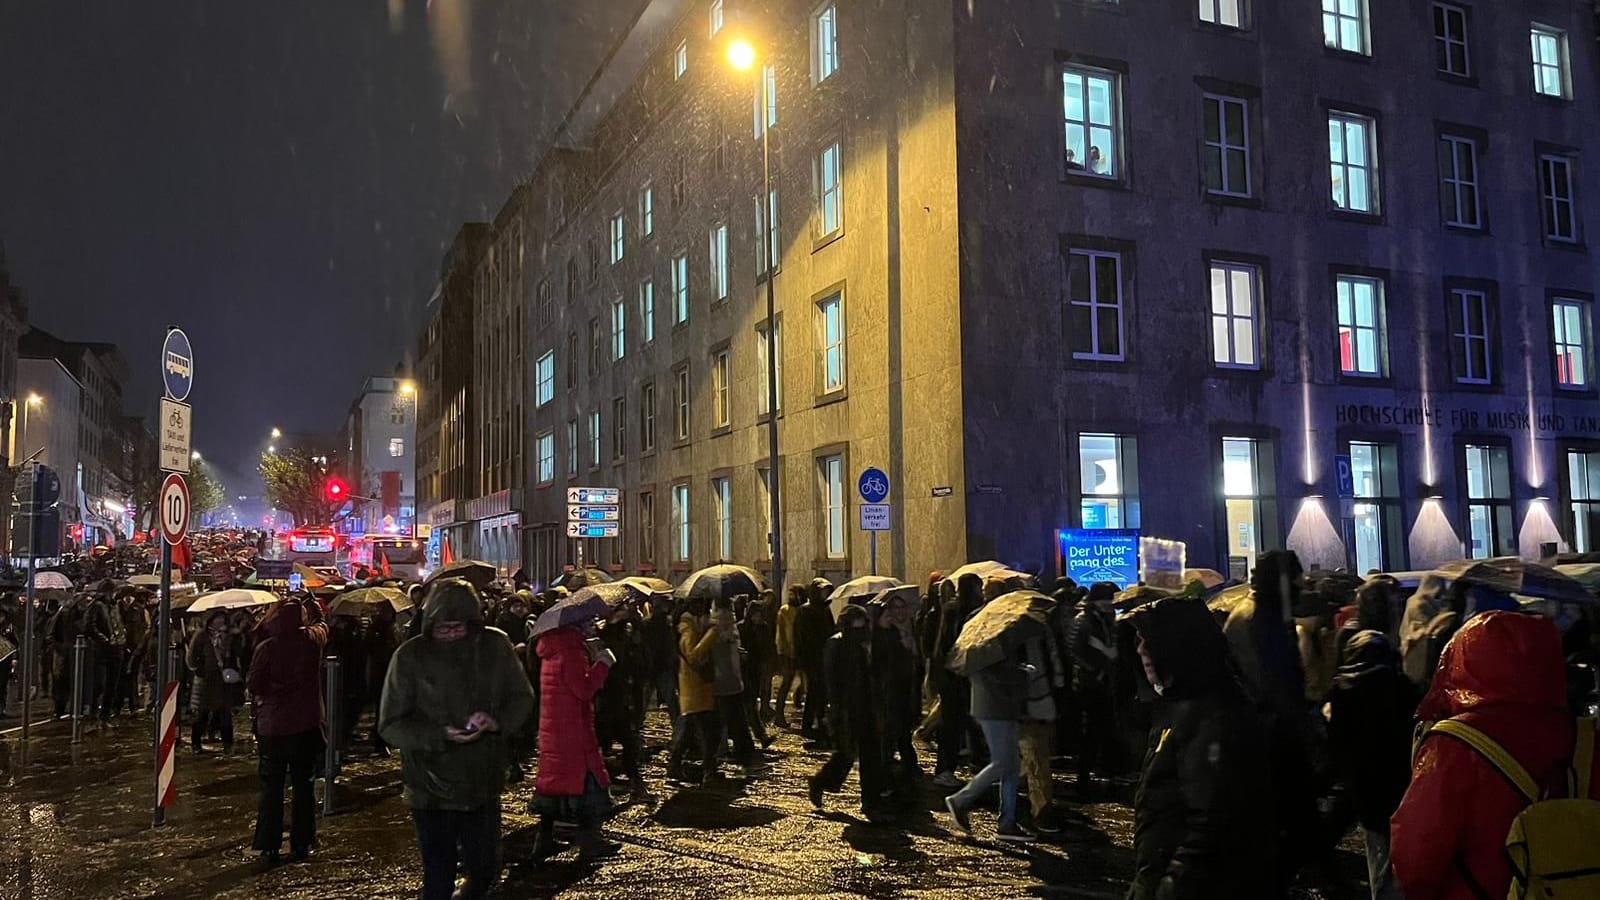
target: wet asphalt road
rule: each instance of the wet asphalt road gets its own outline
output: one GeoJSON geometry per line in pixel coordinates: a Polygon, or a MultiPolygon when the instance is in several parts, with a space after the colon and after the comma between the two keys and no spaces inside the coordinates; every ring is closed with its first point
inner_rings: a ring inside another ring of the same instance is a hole
{"type": "MultiPolygon", "coordinates": [[[[571,850],[538,867],[530,863],[535,820],[525,812],[531,784],[512,785],[505,799],[505,879],[497,896],[584,898],[963,898],[1119,898],[1131,865],[1131,812],[1122,804],[1071,805],[1066,830],[1057,840],[1028,847],[1002,846],[993,840],[993,813],[975,812],[975,840],[951,830],[938,789],[925,779],[923,805],[892,828],[869,825],[858,813],[854,778],[817,814],[806,799],[806,777],[826,758],[785,733],[772,748],[773,769],[759,780],[729,780],[708,788],[678,789],[663,782],[662,753],[654,754],[644,772],[657,803],[622,806],[607,832],[625,846],[620,856],[596,865],[579,864],[571,850]]],[[[420,877],[409,814],[402,801],[397,760],[357,755],[347,763],[336,787],[336,813],[319,823],[319,848],[311,860],[264,869],[248,851],[256,801],[255,760],[246,725],[232,755],[197,756],[179,749],[177,803],[163,829],[150,827],[151,760],[149,719],[137,716],[87,728],[82,744],[72,747],[66,722],[43,725],[24,752],[14,731],[0,738],[0,899],[69,898],[398,898],[414,896],[420,877]]],[[[656,717],[646,735],[646,745],[665,743],[664,722],[656,717]]],[[[1342,900],[1362,893],[1308,890],[1304,897],[1342,900]]],[[[1360,871],[1360,858],[1344,853],[1341,869],[1360,871]]]]}

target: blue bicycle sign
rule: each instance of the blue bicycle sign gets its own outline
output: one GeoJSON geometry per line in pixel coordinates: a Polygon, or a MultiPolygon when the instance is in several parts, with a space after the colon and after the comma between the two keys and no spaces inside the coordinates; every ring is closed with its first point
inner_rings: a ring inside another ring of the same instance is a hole
{"type": "Polygon", "coordinates": [[[882,503],[890,493],[890,481],[884,472],[876,468],[868,468],[861,473],[858,483],[858,490],[864,502],[871,504],[882,503]]]}

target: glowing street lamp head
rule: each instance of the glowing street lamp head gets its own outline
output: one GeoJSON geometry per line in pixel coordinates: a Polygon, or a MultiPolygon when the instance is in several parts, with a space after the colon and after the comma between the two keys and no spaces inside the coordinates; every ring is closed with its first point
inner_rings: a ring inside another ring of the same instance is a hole
{"type": "Polygon", "coordinates": [[[266,451],[270,454],[276,454],[277,451],[275,445],[269,445],[266,451]]]}
{"type": "Polygon", "coordinates": [[[411,381],[408,380],[401,383],[399,389],[402,394],[411,395],[416,391],[415,384],[411,381]]]}
{"type": "Polygon", "coordinates": [[[196,461],[202,461],[202,454],[197,450],[191,452],[191,460],[196,461]]]}
{"type": "Polygon", "coordinates": [[[42,397],[36,393],[30,393],[25,400],[26,404],[31,407],[36,407],[41,405],[43,401],[42,397]]]}
{"type": "Polygon", "coordinates": [[[751,69],[755,64],[757,57],[756,49],[748,41],[740,39],[729,44],[727,52],[727,60],[735,69],[743,71],[751,69]]]}
{"type": "Polygon", "coordinates": [[[281,431],[275,427],[271,429],[270,434],[271,438],[275,440],[281,437],[281,431]]]}

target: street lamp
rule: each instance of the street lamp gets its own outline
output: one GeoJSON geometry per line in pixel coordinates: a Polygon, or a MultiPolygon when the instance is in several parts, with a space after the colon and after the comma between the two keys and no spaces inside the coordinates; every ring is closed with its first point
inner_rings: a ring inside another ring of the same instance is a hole
{"type": "Polygon", "coordinates": [[[275,445],[269,445],[267,449],[268,454],[276,454],[277,450],[275,445]]]}
{"type": "Polygon", "coordinates": [[[26,434],[29,409],[37,409],[43,406],[43,399],[38,393],[30,392],[24,401],[19,429],[12,439],[12,445],[9,459],[16,459],[18,449],[26,449],[26,434]]]}
{"type": "Polygon", "coordinates": [[[202,461],[202,454],[198,450],[194,450],[191,454],[191,460],[197,462],[202,461]]]}
{"type": "Polygon", "coordinates": [[[274,440],[281,438],[281,430],[275,427],[271,428],[270,437],[274,440]]]}
{"type": "MultiPolygon", "coordinates": [[[[773,248],[780,244],[775,238],[777,224],[773,218],[770,157],[769,84],[764,72],[756,70],[760,96],[757,115],[761,127],[762,149],[762,191],[757,204],[766,223],[763,238],[768,244],[761,249],[766,265],[766,344],[768,417],[767,421],[768,455],[769,517],[771,522],[770,547],[772,563],[772,586],[778,597],[783,597],[783,552],[780,486],[778,423],[778,359],[776,310],[774,281],[778,255],[773,248]]],[[[756,69],[759,57],[755,47],[747,40],[735,39],[727,47],[727,60],[734,69],[741,71],[756,69]]]]}

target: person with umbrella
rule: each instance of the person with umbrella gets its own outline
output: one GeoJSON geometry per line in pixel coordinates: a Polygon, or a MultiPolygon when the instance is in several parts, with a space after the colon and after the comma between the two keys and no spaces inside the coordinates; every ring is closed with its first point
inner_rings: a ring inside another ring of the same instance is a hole
{"type": "Polygon", "coordinates": [[[596,618],[609,612],[598,594],[585,589],[547,611],[535,623],[533,638],[540,661],[539,755],[532,809],[541,815],[534,852],[536,862],[556,853],[554,832],[557,819],[577,820],[580,861],[613,855],[620,846],[604,839],[600,825],[610,813],[609,779],[595,729],[595,698],[600,692],[616,659],[596,635],[596,618]]]}
{"type": "Polygon", "coordinates": [[[220,732],[223,753],[231,752],[233,744],[233,714],[243,700],[242,640],[231,630],[228,609],[214,608],[206,615],[204,627],[194,635],[188,646],[186,660],[195,677],[190,697],[191,711],[194,715],[191,733],[192,750],[198,755],[205,752],[202,739],[207,735],[220,732]]]}
{"type": "Polygon", "coordinates": [[[401,751],[406,798],[412,811],[423,868],[422,900],[449,900],[454,893],[458,862],[464,865],[467,882],[455,896],[474,899],[484,897],[498,881],[502,790],[508,761],[506,734],[515,732],[527,719],[533,707],[532,689],[508,639],[500,631],[485,627],[482,605],[475,589],[464,580],[434,582],[423,611],[423,634],[404,643],[393,656],[382,693],[378,728],[385,742],[401,751]]]}

